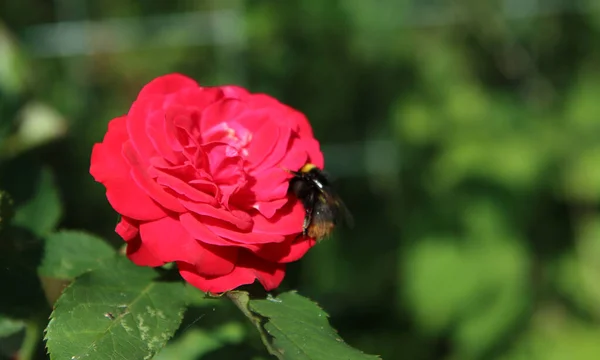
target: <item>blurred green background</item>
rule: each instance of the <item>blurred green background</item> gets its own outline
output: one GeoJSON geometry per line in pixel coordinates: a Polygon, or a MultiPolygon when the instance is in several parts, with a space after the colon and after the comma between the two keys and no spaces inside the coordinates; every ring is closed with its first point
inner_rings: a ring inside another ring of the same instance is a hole
{"type": "MultiPolygon", "coordinates": [[[[283,288],[293,288],[321,304],[346,342],[366,352],[391,359],[600,359],[600,5],[597,1],[525,0],[429,0],[143,1],[121,0],[1,0],[0,9],[0,178],[18,203],[28,200],[28,183],[42,169],[51,169],[63,204],[60,227],[91,231],[120,246],[121,242],[114,232],[116,216],[105,199],[104,188],[88,175],[91,146],[102,139],[109,120],[126,112],[141,87],[154,77],[171,72],[185,73],[204,85],[239,84],[255,92],[265,92],[307,114],[326,155],[326,164],[356,221],[354,229],[340,228],[335,237],[314,248],[302,261],[290,265],[283,288]]],[[[228,312],[217,307],[189,315],[194,325],[178,335],[159,358],[172,359],[268,357],[239,343],[246,333],[242,317],[220,323],[228,312]]]]}

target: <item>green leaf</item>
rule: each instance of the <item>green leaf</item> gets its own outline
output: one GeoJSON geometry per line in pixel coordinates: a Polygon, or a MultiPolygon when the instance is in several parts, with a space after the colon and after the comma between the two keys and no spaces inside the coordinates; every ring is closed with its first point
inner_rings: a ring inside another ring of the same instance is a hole
{"type": "Polygon", "coordinates": [[[13,147],[12,152],[21,152],[47,143],[63,136],[67,133],[67,122],[65,118],[54,109],[48,105],[44,103],[36,101],[30,101],[20,110],[18,131],[15,135],[17,142],[13,147]]]}
{"type": "Polygon", "coordinates": [[[308,359],[313,360],[324,359],[343,359],[348,360],[359,359],[379,359],[378,356],[368,355],[346,344],[328,322],[328,314],[312,301],[294,292],[288,292],[275,297],[269,296],[265,299],[250,300],[246,292],[236,291],[227,294],[245,314],[252,320],[262,333],[263,340],[269,351],[280,359],[308,359]],[[257,315],[251,314],[248,310],[257,315]]]}
{"type": "Polygon", "coordinates": [[[0,21],[0,53],[2,53],[2,61],[0,61],[0,90],[8,95],[14,95],[20,93],[25,90],[27,73],[26,62],[21,51],[13,35],[9,32],[7,27],[0,21]]]}
{"type": "Polygon", "coordinates": [[[49,169],[43,168],[41,172],[36,188],[32,196],[28,201],[17,208],[13,223],[28,229],[37,235],[42,236],[50,232],[57,226],[62,214],[61,202],[57,188],[55,184],[54,177],[49,169]]]}
{"type": "Polygon", "coordinates": [[[108,244],[100,238],[80,231],[63,231],[46,236],[44,257],[38,271],[40,275],[50,277],[62,279],[71,279],[82,274],[87,271],[92,269],[99,265],[105,259],[112,258],[115,254],[115,250],[108,244]]]}
{"type": "Polygon", "coordinates": [[[173,359],[182,360],[195,360],[208,353],[231,344],[237,344],[241,342],[245,335],[245,329],[240,323],[232,322],[220,326],[215,329],[207,330],[195,328],[186,331],[182,336],[162,350],[155,358],[155,360],[169,360],[173,359]]]}
{"type": "Polygon", "coordinates": [[[24,322],[19,320],[15,320],[1,316],[0,317],[0,338],[4,337],[9,336],[17,332],[22,330],[25,326],[24,322]]]}
{"type": "Polygon", "coordinates": [[[157,272],[150,268],[136,266],[125,258],[117,257],[103,262],[100,266],[76,279],[64,292],[57,302],[46,331],[47,348],[52,359],[84,359],[88,360],[101,359],[150,359],[157,351],[161,349],[179,326],[185,306],[186,294],[183,284],[163,281],[159,280],[157,272]]]}
{"type": "Polygon", "coordinates": [[[32,359],[32,357],[27,358],[23,351],[23,344],[25,336],[25,331],[26,327],[24,322],[15,322],[7,318],[0,317],[0,359],[4,360],[13,359],[32,359]]]}

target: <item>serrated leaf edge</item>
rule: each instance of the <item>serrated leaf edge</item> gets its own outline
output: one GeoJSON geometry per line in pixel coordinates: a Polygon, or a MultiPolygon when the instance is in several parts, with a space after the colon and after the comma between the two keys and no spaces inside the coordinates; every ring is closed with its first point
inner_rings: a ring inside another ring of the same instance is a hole
{"type": "MultiPolygon", "coordinates": [[[[334,333],[338,335],[337,341],[343,342],[345,345],[353,349],[366,356],[373,357],[373,359],[377,359],[381,360],[380,355],[375,355],[367,354],[359,349],[354,347],[349,344],[339,336],[338,330],[332,326],[328,320],[329,327],[334,333]]],[[[279,294],[276,298],[286,293],[291,294],[296,294],[308,300],[324,313],[327,320],[331,317],[317,302],[310,298],[306,296],[299,294],[296,290],[292,290],[285,293],[279,294]]],[[[248,306],[253,313],[262,318],[268,319],[263,325],[267,323],[271,323],[271,325],[278,329],[281,333],[285,335],[289,342],[295,344],[299,349],[303,348],[297,344],[287,337],[286,332],[282,331],[274,323],[270,322],[270,318],[261,315],[256,313],[256,311],[251,308],[250,303],[248,303],[248,306]]],[[[276,338],[263,326],[265,332],[267,332],[271,339],[276,338]]],[[[304,352],[307,358],[310,358],[310,356],[304,352]]]]}
{"type": "MultiPolygon", "coordinates": [[[[95,270],[96,269],[92,269],[75,278],[69,285],[64,288],[50,315],[48,324],[43,332],[44,334],[43,340],[45,344],[46,353],[52,358],[48,344],[48,331],[56,318],[54,315],[63,300],[62,299],[66,291],[76,283],[77,279],[95,270]]],[[[149,283],[129,305],[130,306],[143,297],[141,295],[152,289],[150,288],[156,284],[153,281],[149,283]]],[[[122,318],[126,313],[118,315],[110,324],[108,328],[100,336],[105,336],[106,332],[110,330],[113,325],[118,323],[117,319],[122,318]]],[[[181,323],[186,306],[185,305],[177,312],[179,323],[181,323]]],[[[155,350],[148,348],[150,356],[144,359],[149,359],[156,355],[161,349],[160,347],[155,350]]],[[[165,340],[164,344],[175,335],[175,331],[165,340]]],[[[97,339],[87,348],[89,349],[96,343],[97,339]]]]}
{"type": "MultiPolygon", "coordinates": [[[[265,327],[266,324],[270,322],[270,318],[262,315],[251,308],[250,303],[250,295],[248,292],[235,290],[225,293],[234,303],[250,320],[258,330],[262,341],[269,352],[271,354],[281,360],[285,360],[284,353],[275,347],[272,340],[276,338],[265,327]],[[247,300],[240,303],[238,293],[243,293],[247,300]]],[[[315,301],[305,296],[301,295],[295,290],[292,290],[278,295],[275,299],[284,294],[296,294],[306,299],[316,306],[321,311],[325,314],[325,318],[329,319],[330,315],[315,301]]],[[[360,350],[350,345],[338,336],[337,340],[342,342],[347,346],[355,350],[366,357],[371,357],[374,359],[382,360],[380,355],[367,354],[360,350]]],[[[339,335],[338,330],[333,327],[328,320],[329,326],[334,333],[339,335]]],[[[284,336],[286,333],[280,329],[271,322],[272,326],[278,329],[284,336]]],[[[289,342],[295,344],[297,348],[302,349],[302,348],[288,338],[289,342]]],[[[308,358],[312,358],[308,354],[303,351],[304,355],[308,358]]]]}

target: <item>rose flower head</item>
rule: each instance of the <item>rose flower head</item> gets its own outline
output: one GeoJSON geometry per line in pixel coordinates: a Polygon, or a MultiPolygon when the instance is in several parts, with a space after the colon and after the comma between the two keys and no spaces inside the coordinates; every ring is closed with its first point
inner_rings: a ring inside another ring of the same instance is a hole
{"type": "Polygon", "coordinates": [[[105,185],[108,202],[122,217],[115,230],[127,243],[127,257],[137,265],[154,267],[175,261],[182,278],[205,292],[220,293],[258,280],[267,291],[276,288],[283,280],[286,263],[300,259],[314,244],[315,240],[300,236],[305,213],[302,204],[288,193],[290,174],[283,169],[298,169],[309,162],[323,168],[323,156],[308,121],[303,114],[264,94],[253,94],[238,86],[201,87],[194,80],[179,74],[170,74],[155,79],[143,88],[126,115],[111,120],[103,141],[95,145],[92,152],[90,172],[96,181],[105,185]]]}

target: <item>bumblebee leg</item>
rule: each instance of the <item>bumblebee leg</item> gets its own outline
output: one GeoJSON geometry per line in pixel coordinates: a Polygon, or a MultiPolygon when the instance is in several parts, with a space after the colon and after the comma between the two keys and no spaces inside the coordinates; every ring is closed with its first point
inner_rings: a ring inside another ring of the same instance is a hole
{"type": "Polygon", "coordinates": [[[307,236],[308,229],[312,220],[312,209],[308,210],[306,210],[306,212],[303,224],[303,229],[302,234],[305,239],[307,236]]]}
{"type": "Polygon", "coordinates": [[[303,224],[302,233],[297,236],[295,240],[299,239],[297,238],[307,239],[308,237],[308,228],[311,222],[312,216],[311,212],[308,210],[306,210],[303,224]]]}
{"type": "Polygon", "coordinates": [[[308,230],[311,224],[314,210],[316,197],[313,191],[307,197],[306,195],[305,202],[304,206],[305,208],[305,216],[303,224],[303,238],[307,238],[308,236],[308,230]]]}

